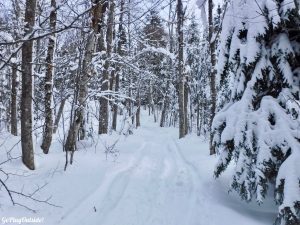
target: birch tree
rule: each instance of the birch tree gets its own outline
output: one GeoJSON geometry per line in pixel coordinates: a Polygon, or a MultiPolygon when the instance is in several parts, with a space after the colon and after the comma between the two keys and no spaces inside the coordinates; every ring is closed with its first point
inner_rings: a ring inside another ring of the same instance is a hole
{"type": "MultiPolygon", "coordinates": [[[[102,16],[103,10],[103,3],[98,0],[93,0],[92,2],[93,8],[92,13],[92,17],[91,31],[89,32],[86,44],[84,57],[82,65],[82,71],[80,74],[78,81],[78,105],[75,110],[73,119],[71,122],[68,134],[66,141],[65,146],[66,151],[70,151],[74,153],[76,146],[76,142],[79,132],[80,127],[84,122],[85,114],[85,110],[88,93],[88,82],[92,76],[92,72],[91,63],[96,44],[96,35],[98,34],[100,24],[99,23],[102,16]]],[[[85,137],[84,132],[81,136],[81,140],[85,137]]]]}
{"type": "Polygon", "coordinates": [[[53,61],[55,50],[55,34],[54,32],[56,28],[56,20],[57,16],[56,7],[56,0],[51,0],[50,24],[50,29],[53,33],[49,36],[48,43],[48,47],[46,60],[46,64],[45,87],[45,96],[44,101],[45,119],[43,135],[43,141],[41,147],[42,148],[44,153],[48,154],[52,139],[53,129],[53,123],[52,104],[52,100],[53,96],[52,92],[53,80],[53,61]]]}
{"type": "Polygon", "coordinates": [[[114,14],[115,6],[114,0],[110,0],[109,3],[109,7],[107,24],[106,37],[106,59],[103,72],[101,88],[102,97],[100,97],[100,101],[99,122],[99,134],[106,134],[108,131],[109,109],[108,98],[109,87],[109,83],[110,65],[111,65],[110,60],[113,48],[113,42],[112,44],[113,38],[114,14]]]}
{"type": "MultiPolygon", "coordinates": [[[[120,57],[124,56],[124,50],[126,42],[126,35],[123,24],[124,20],[124,10],[125,0],[121,0],[120,5],[120,12],[118,28],[118,32],[117,53],[120,57]]],[[[116,99],[113,106],[113,114],[112,129],[115,130],[117,129],[117,124],[118,108],[118,104],[119,102],[116,97],[116,99]]],[[[116,71],[115,84],[115,88],[114,90],[116,95],[119,95],[120,85],[120,73],[122,72],[121,69],[120,65],[117,65],[116,71]]]]}
{"type": "MultiPolygon", "coordinates": [[[[34,158],[34,154],[32,138],[32,97],[33,86],[32,71],[33,49],[33,40],[28,40],[23,42],[22,49],[22,62],[21,66],[22,74],[22,86],[21,109],[21,133],[22,155],[22,161],[29,169],[33,170],[35,169],[34,158]]],[[[28,39],[33,31],[35,23],[36,0],[26,0],[25,18],[24,20],[25,24],[24,37],[28,39]]]]}

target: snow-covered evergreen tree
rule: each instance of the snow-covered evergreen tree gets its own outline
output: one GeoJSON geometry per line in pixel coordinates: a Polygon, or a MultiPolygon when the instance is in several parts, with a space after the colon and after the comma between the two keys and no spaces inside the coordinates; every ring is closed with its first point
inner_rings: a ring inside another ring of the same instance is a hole
{"type": "Polygon", "coordinates": [[[187,29],[186,40],[186,50],[187,60],[186,58],[187,70],[189,71],[190,81],[189,80],[191,106],[189,107],[195,109],[190,111],[192,120],[190,126],[193,127],[193,119],[195,116],[196,124],[197,134],[206,136],[209,131],[209,120],[210,106],[209,87],[208,83],[209,77],[210,66],[209,57],[209,52],[207,38],[207,34],[200,34],[200,26],[197,22],[195,16],[193,15],[190,23],[187,29]]]}
{"type": "Polygon", "coordinates": [[[276,224],[285,225],[293,225],[300,224],[300,107],[300,85],[299,81],[300,71],[300,26],[299,1],[281,0],[232,0],[228,8],[223,22],[219,52],[218,69],[219,81],[223,81],[223,89],[229,96],[229,103],[224,105],[214,118],[213,126],[214,132],[214,145],[220,156],[215,172],[217,177],[225,170],[232,160],[236,163],[235,171],[232,181],[232,188],[237,191],[244,200],[249,201],[255,198],[258,203],[262,203],[268,190],[273,190],[272,186],[274,186],[276,202],[280,206],[276,224]]]}
{"type": "Polygon", "coordinates": [[[168,67],[167,65],[168,61],[168,57],[164,54],[167,43],[167,38],[160,15],[157,11],[151,11],[147,17],[145,26],[143,29],[142,34],[144,42],[142,43],[140,48],[142,53],[139,59],[139,66],[142,71],[147,71],[152,75],[147,77],[146,86],[148,87],[147,94],[146,98],[148,98],[149,107],[154,111],[155,105],[162,105],[162,96],[166,91],[166,87],[168,76],[168,67]]]}

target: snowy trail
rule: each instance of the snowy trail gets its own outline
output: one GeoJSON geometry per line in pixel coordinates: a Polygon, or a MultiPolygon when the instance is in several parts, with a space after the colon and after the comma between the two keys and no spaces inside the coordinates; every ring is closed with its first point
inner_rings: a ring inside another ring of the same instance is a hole
{"type": "Polygon", "coordinates": [[[112,172],[105,175],[101,185],[92,193],[86,196],[85,200],[65,214],[60,222],[61,225],[97,224],[97,220],[106,225],[119,224],[121,220],[123,225],[169,225],[173,224],[188,225],[197,224],[193,221],[199,208],[198,201],[200,178],[195,168],[189,164],[183,156],[180,148],[170,134],[164,130],[150,123],[149,127],[144,127],[139,141],[143,143],[138,152],[128,165],[127,167],[112,172]]]}
{"type": "MultiPolygon", "coordinates": [[[[130,161],[126,167],[118,169],[106,174],[100,186],[90,193],[89,193],[81,199],[76,207],[72,208],[66,213],[62,216],[63,223],[68,224],[72,224],[75,218],[78,224],[82,224],[88,215],[88,212],[85,214],[82,208],[91,208],[91,203],[96,199],[100,200],[104,199],[107,193],[102,190],[111,190],[111,187],[117,185],[118,187],[120,181],[124,181],[124,178],[127,173],[131,173],[129,172],[140,163],[142,155],[142,150],[147,146],[143,143],[139,150],[138,149],[139,155],[138,157],[132,157],[130,161]]],[[[123,188],[126,188],[126,181],[121,184],[123,188]]],[[[114,200],[117,201],[118,199],[116,195],[114,200]]],[[[97,210],[96,206],[95,208],[96,212],[97,210]]]]}
{"type": "MultiPolygon", "coordinates": [[[[222,190],[218,197],[227,204],[219,204],[219,199],[215,199],[215,191],[220,192],[219,187],[215,187],[211,173],[203,175],[209,171],[212,172],[213,158],[209,158],[210,162],[204,162],[204,166],[201,171],[195,164],[188,160],[185,147],[181,145],[176,138],[177,135],[170,129],[162,129],[152,122],[148,121],[144,127],[139,131],[138,142],[142,143],[138,150],[131,154],[130,161],[123,166],[108,172],[104,175],[100,186],[86,196],[84,201],[78,203],[75,208],[70,208],[68,212],[63,215],[59,222],[60,225],[91,225],[95,224],[108,225],[202,225],[221,225],[225,224],[222,217],[218,219],[219,211],[225,210],[223,217],[228,218],[228,225],[235,221],[233,216],[230,220],[226,214],[230,213],[237,218],[243,218],[232,209],[241,207],[239,203],[234,197],[232,201],[227,195],[227,190],[222,190]],[[205,168],[208,164],[211,167],[205,168]],[[227,208],[231,203],[232,207],[227,208]]],[[[263,221],[255,220],[246,224],[265,224],[263,221]]],[[[257,217],[261,215],[255,211],[257,217]]]]}
{"type": "Polygon", "coordinates": [[[67,225],[71,223],[76,224],[95,224],[95,221],[101,221],[101,224],[118,224],[121,220],[123,224],[128,224],[132,225],[137,224],[151,225],[176,224],[191,224],[193,213],[192,211],[195,207],[197,187],[195,185],[199,182],[194,170],[187,163],[179,152],[178,148],[169,134],[162,131],[156,127],[150,127],[144,134],[145,140],[139,140],[144,143],[134,161],[130,163],[128,167],[105,176],[99,188],[93,193],[88,195],[84,201],[69,213],[63,216],[61,223],[67,225]],[[91,209],[91,204],[94,205],[95,212],[87,212],[87,208],[91,209]],[[187,213],[182,214],[183,210],[187,213]],[[151,136],[151,142],[148,141],[151,136]],[[152,133],[156,133],[155,137],[152,133]],[[173,215],[181,215],[178,217],[173,215]]]}
{"type": "MultiPolygon", "coordinates": [[[[208,155],[208,146],[199,137],[192,135],[178,141],[178,130],[174,128],[161,128],[153,122],[151,117],[144,115],[143,125],[132,135],[121,140],[118,146],[121,153],[116,163],[106,160],[100,146],[97,152],[91,147],[83,151],[76,152],[74,165],[70,166],[66,172],[58,172],[49,177],[49,171],[53,171],[53,166],[58,164],[62,166],[64,157],[62,151],[52,152],[47,156],[41,155],[39,172],[28,179],[25,177],[24,183],[29,182],[38,183],[49,182],[49,187],[40,195],[47,196],[51,193],[55,199],[51,200],[64,208],[60,209],[35,205],[39,210],[38,215],[45,218],[44,225],[51,225],[55,224],[62,225],[230,225],[234,224],[257,225],[271,225],[276,214],[276,208],[273,203],[269,202],[259,208],[256,204],[249,204],[242,202],[233,194],[228,195],[230,172],[225,173],[218,181],[213,178],[213,170],[217,159],[208,155]]],[[[18,216],[37,216],[23,209],[7,208],[8,212],[0,210],[0,214],[18,216]]],[[[113,137],[107,136],[107,141],[113,137]]]]}

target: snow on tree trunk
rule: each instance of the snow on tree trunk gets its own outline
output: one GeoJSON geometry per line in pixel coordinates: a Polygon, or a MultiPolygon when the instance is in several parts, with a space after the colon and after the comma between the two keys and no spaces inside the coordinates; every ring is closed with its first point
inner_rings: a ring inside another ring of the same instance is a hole
{"type": "MultiPolygon", "coordinates": [[[[210,58],[211,62],[210,81],[211,102],[210,127],[212,126],[212,122],[214,118],[216,109],[216,86],[215,82],[216,74],[216,67],[215,69],[216,63],[215,44],[215,40],[213,40],[214,29],[213,16],[213,2],[212,0],[208,0],[208,12],[209,32],[208,39],[210,46],[210,58]]],[[[213,144],[213,134],[211,129],[210,136],[210,144],[209,149],[210,147],[210,155],[211,155],[215,154],[215,150],[213,144]]]]}
{"type": "Polygon", "coordinates": [[[162,110],[160,123],[160,127],[165,127],[167,112],[168,107],[169,109],[169,86],[170,88],[169,80],[167,80],[166,86],[166,90],[163,102],[163,106],[162,110]]]}
{"type": "Polygon", "coordinates": [[[109,107],[108,102],[109,79],[110,67],[110,59],[112,51],[113,43],[112,44],[113,39],[114,11],[115,4],[113,0],[109,0],[109,8],[107,24],[106,41],[106,62],[105,60],[103,75],[102,80],[101,91],[104,96],[100,98],[100,102],[99,123],[99,129],[98,133],[101,134],[107,134],[108,132],[109,107]]]}
{"type": "MultiPolygon", "coordinates": [[[[82,69],[82,73],[80,73],[78,84],[78,105],[76,106],[74,118],[70,125],[68,135],[66,140],[65,147],[66,151],[74,152],[76,148],[76,142],[79,132],[80,127],[84,129],[83,125],[85,116],[85,110],[88,93],[88,83],[92,75],[92,70],[91,65],[92,59],[96,44],[96,34],[98,34],[100,30],[101,23],[100,19],[103,14],[102,4],[97,1],[92,1],[94,5],[92,12],[92,19],[91,30],[87,39],[85,50],[85,53],[83,61],[82,69]]],[[[85,137],[85,131],[83,130],[80,135],[81,139],[85,137]]]]}
{"type": "MultiPolygon", "coordinates": [[[[45,93],[44,104],[45,118],[43,134],[43,139],[41,147],[42,148],[44,153],[48,154],[50,146],[52,141],[53,127],[52,102],[52,98],[53,74],[53,61],[55,49],[55,33],[52,33],[49,38],[48,43],[48,48],[46,60],[46,64],[45,87],[45,93]]],[[[56,10],[56,0],[51,0],[51,6],[52,10],[50,13],[50,24],[51,32],[54,32],[56,28],[56,19],[57,15],[56,10]]]]}
{"type": "Polygon", "coordinates": [[[11,119],[11,134],[15,136],[19,135],[18,134],[17,127],[17,88],[17,79],[18,73],[17,75],[18,67],[16,60],[16,54],[14,54],[12,66],[12,70],[11,85],[11,103],[10,107],[11,119]]]}
{"type": "MultiPolygon", "coordinates": [[[[117,53],[119,56],[123,56],[123,48],[126,41],[125,33],[124,30],[123,26],[124,8],[125,0],[121,0],[120,7],[120,13],[118,31],[118,36],[117,53]]],[[[116,131],[117,125],[118,105],[119,100],[115,100],[113,107],[113,114],[112,129],[116,131]]],[[[119,94],[120,84],[120,77],[121,69],[119,65],[118,65],[116,69],[115,86],[115,93],[118,94],[119,94]]]]}
{"type": "Polygon", "coordinates": [[[92,59],[92,55],[94,51],[95,42],[96,40],[96,36],[93,29],[93,31],[91,31],[88,37],[86,45],[86,50],[83,62],[82,72],[80,76],[79,82],[78,105],[75,110],[75,115],[74,120],[70,127],[65,146],[66,151],[71,151],[71,152],[75,151],[76,147],[76,139],[77,139],[80,127],[83,122],[85,115],[86,100],[87,100],[88,83],[92,74],[90,64],[92,59]]]}
{"type": "Polygon", "coordinates": [[[136,104],[137,108],[136,117],[136,128],[140,127],[141,126],[140,117],[141,104],[140,93],[140,87],[138,87],[137,93],[136,104]]]}
{"type": "Polygon", "coordinates": [[[177,25],[178,45],[178,53],[177,60],[178,66],[177,64],[178,82],[178,94],[179,114],[179,138],[183,138],[185,136],[186,132],[186,127],[185,122],[186,124],[185,117],[186,119],[185,112],[185,78],[183,70],[183,54],[184,50],[183,35],[183,22],[184,18],[183,5],[181,0],[177,0],[177,25]]]}
{"type": "MultiPolygon", "coordinates": [[[[35,169],[34,158],[34,154],[32,138],[32,85],[32,75],[33,47],[33,40],[29,40],[23,42],[22,49],[22,62],[21,66],[22,74],[22,85],[21,108],[21,134],[22,156],[22,161],[29,169],[33,170],[35,169]]],[[[35,20],[36,0],[26,0],[25,19],[25,28],[24,39],[29,38],[33,30],[35,24],[35,20]]]]}
{"type": "Polygon", "coordinates": [[[184,116],[185,126],[184,135],[187,135],[189,130],[189,126],[188,111],[189,95],[188,78],[187,74],[186,76],[185,74],[185,78],[184,93],[184,116]]]}

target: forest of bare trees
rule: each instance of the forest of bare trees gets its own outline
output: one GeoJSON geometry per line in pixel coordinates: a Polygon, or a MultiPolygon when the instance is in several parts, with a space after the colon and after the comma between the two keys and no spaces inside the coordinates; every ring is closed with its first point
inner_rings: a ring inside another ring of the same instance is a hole
{"type": "MultiPolygon", "coordinates": [[[[2,32],[7,34],[1,38],[3,54],[1,54],[1,67],[9,80],[2,90],[12,92],[10,103],[2,113],[2,121],[13,135],[17,134],[18,123],[21,122],[23,161],[28,168],[34,169],[34,157],[32,139],[32,133],[42,131],[42,148],[45,154],[49,153],[52,137],[60,123],[61,114],[67,100],[71,105],[69,124],[65,139],[64,150],[72,155],[76,148],[76,139],[85,140],[90,125],[86,123],[89,119],[88,106],[94,100],[98,111],[93,112],[98,119],[98,125],[94,124],[92,128],[98,130],[98,134],[105,134],[117,129],[118,114],[122,114],[125,120],[131,120],[131,129],[140,125],[140,107],[148,107],[156,122],[160,118],[160,126],[175,126],[179,122],[179,138],[194,130],[200,135],[209,133],[212,118],[207,118],[210,102],[217,101],[205,95],[200,99],[194,99],[192,86],[196,85],[201,91],[201,77],[208,80],[209,74],[188,70],[191,66],[184,56],[189,48],[205,46],[209,37],[200,33],[200,25],[193,12],[187,10],[183,3],[173,1],[152,3],[145,9],[132,7],[137,2],[93,1],[78,5],[67,1],[26,1],[13,0],[6,4],[12,9],[2,20],[2,32]],[[160,4],[168,15],[166,24],[159,14],[156,4],[160,4]],[[20,5],[26,6],[23,13],[20,5]],[[188,30],[191,34],[186,35],[184,30],[188,30]],[[18,100],[22,104],[18,110],[18,100]],[[17,85],[20,79],[22,85],[17,85]],[[196,121],[195,113],[199,117],[196,121]]],[[[190,62],[195,64],[194,59],[199,55],[190,55],[190,62]]],[[[207,46],[215,51],[215,45],[207,46]]],[[[211,18],[209,28],[214,26],[211,18]]],[[[210,28],[209,33],[214,31],[210,28]]]]}
{"type": "MultiPolygon", "coordinates": [[[[277,0],[227,0],[223,1],[205,0],[194,2],[179,0],[23,0],[1,0],[0,8],[0,135],[9,133],[14,137],[20,137],[19,141],[6,152],[3,165],[15,159],[9,152],[20,143],[20,156],[24,165],[30,170],[37,170],[36,161],[39,150],[48,155],[57,148],[57,139],[64,156],[64,171],[74,163],[78,149],[88,141],[112,135],[125,136],[136,134],[143,125],[142,115],[147,114],[161,129],[172,127],[178,131],[177,139],[183,139],[190,134],[210,143],[206,153],[212,155],[219,154],[219,159],[214,174],[218,178],[232,161],[238,165],[232,179],[231,188],[237,191],[243,200],[249,201],[254,197],[259,204],[265,198],[269,185],[274,186],[275,200],[280,207],[276,221],[277,224],[298,225],[299,221],[300,195],[289,193],[285,185],[293,184],[299,194],[300,172],[290,177],[281,169],[293,165],[292,159],[299,164],[299,146],[298,127],[292,121],[298,121],[300,61],[299,1],[277,0]],[[290,194],[293,201],[285,201],[290,194]]],[[[102,144],[106,154],[116,154],[117,139],[112,145],[102,144]]],[[[2,185],[14,203],[13,192],[4,179],[0,177],[2,185]]],[[[0,167],[0,173],[7,175],[0,167]]]]}

